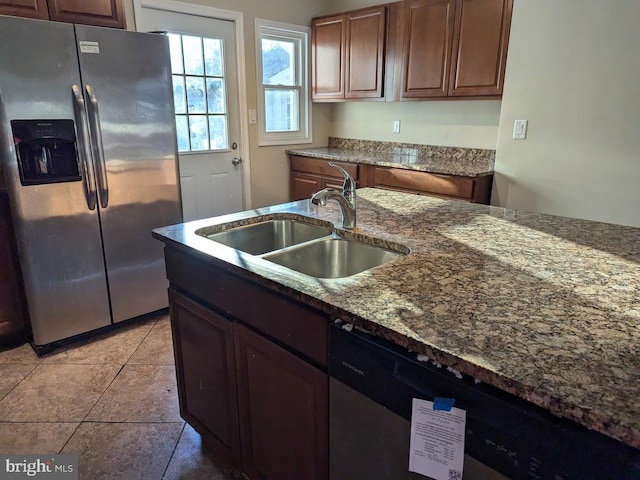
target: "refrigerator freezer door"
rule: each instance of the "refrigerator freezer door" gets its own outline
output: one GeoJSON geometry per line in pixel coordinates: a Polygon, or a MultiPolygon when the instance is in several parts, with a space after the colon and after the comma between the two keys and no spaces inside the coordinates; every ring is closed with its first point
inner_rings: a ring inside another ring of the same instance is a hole
{"type": "MultiPolygon", "coordinates": [[[[181,209],[178,183],[175,133],[168,42],[164,36],[95,27],[76,25],[80,66],[90,122],[99,121],[102,142],[93,136],[92,147],[103,151],[94,153],[94,160],[104,157],[104,165],[96,165],[100,198],[108,203],[100,211],[104,247],[114,323],[168,306],[162,243],[152,240],[151,229],[181,222],[181,209]],[[102,182],[99,173],[105,171],[107,175],[102,182]]],[[[97,128],[93,123],[91,132],[97,128]]]]}
{"type": "Polygon", "coordinates": [[[78,134],[78,125],[74,113],[72,86],[80,82],[73,26],[68,24],[6,17],[0,17],[0,159],[9,191],[29,312],[35,345],[42,345],[111,324],[106,280],[97,210],[89,211],[85,189],[85,171],[81,169],[82,181],[21,186],[10,120],[44,119],[49,120],[64,119],[76,121],[76,138],[78,134]]]}

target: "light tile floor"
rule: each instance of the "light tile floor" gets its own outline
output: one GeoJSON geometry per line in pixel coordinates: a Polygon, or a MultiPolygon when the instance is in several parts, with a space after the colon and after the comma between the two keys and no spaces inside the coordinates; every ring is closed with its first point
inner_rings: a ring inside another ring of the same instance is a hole
{"type": "Polygon", "coordinates": [[[196,479],[229,480],[239,477],[235,473],[218,467],[202,452],[200,436],[180,418],[178,406],[169,317],[165,315],[127,326],[39,357],[26,345],[0,352],[0,454],[32,454],[73,453],[79,455],[79,478],[84,479],[196,479]]]}

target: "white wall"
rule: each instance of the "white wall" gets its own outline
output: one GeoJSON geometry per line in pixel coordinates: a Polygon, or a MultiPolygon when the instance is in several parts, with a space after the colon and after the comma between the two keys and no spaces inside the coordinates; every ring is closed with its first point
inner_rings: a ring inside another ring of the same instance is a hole
{"type": "Polygon", "coordinates": [[[492,203],[501,206],[636,226],[640,226],[640,26],[640,2],[636,0],[618,0],[611,2],[600,0],[515,0],[497,145],[496,170],[492,203]],[[529,119],[529,130],[527,140],[512,140],[512,132],[514,119],[529,119]]]}
{"type": "Polygon", "coordinates": [[[467,101],[447,100],[449,101],[390,102],[350,102],[334,105],[331,111],[329,130],[331,136],[383,141],[476,148],[495,149],[500,115],[500,100],[467,101]],[[392,133],[392,120],[401,120],[400,134],[392,133]]]}

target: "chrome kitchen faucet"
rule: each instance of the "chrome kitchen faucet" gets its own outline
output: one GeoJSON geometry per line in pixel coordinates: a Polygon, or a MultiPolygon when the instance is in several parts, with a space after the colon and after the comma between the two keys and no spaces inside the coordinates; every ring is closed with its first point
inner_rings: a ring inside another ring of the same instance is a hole
{"type": "Polygon", "coordinates": [[[343,188],[342,193],[332,188],[326,188],[313,194],[310,200],[314,205],[325,206],[327,201],[332,199],[337,201],[341,208],[343,228],[348,229],[353,229],[356,225],[356,183],[349,173],[341,167],[331,162],[328,164],[340,170],[344,177],[343,188]]]}

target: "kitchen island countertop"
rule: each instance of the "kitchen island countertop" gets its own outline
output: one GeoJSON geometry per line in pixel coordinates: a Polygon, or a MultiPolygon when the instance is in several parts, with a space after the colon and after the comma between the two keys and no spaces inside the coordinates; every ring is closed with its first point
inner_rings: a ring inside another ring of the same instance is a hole
{"type": "Polygon", "coordinates": [[[190,251],[208,262],[276,290],[437,361],[632,446],[640,449],[640,246],[640,229],[635,228],[527,212],[367,188],[358,190],[358,226],[355,233],[410,247],[411,254],[357,275],[341,279],[324,280],[305,276],[251,255],[243,254],[194,233],[200,228],[232,221],[242,222],[251,217],[285,212],[332,221],[340,229],[340,212],[335,201],[322,208],[301,201],[156,229],[154,235],[169,245],[190,251]]]}

